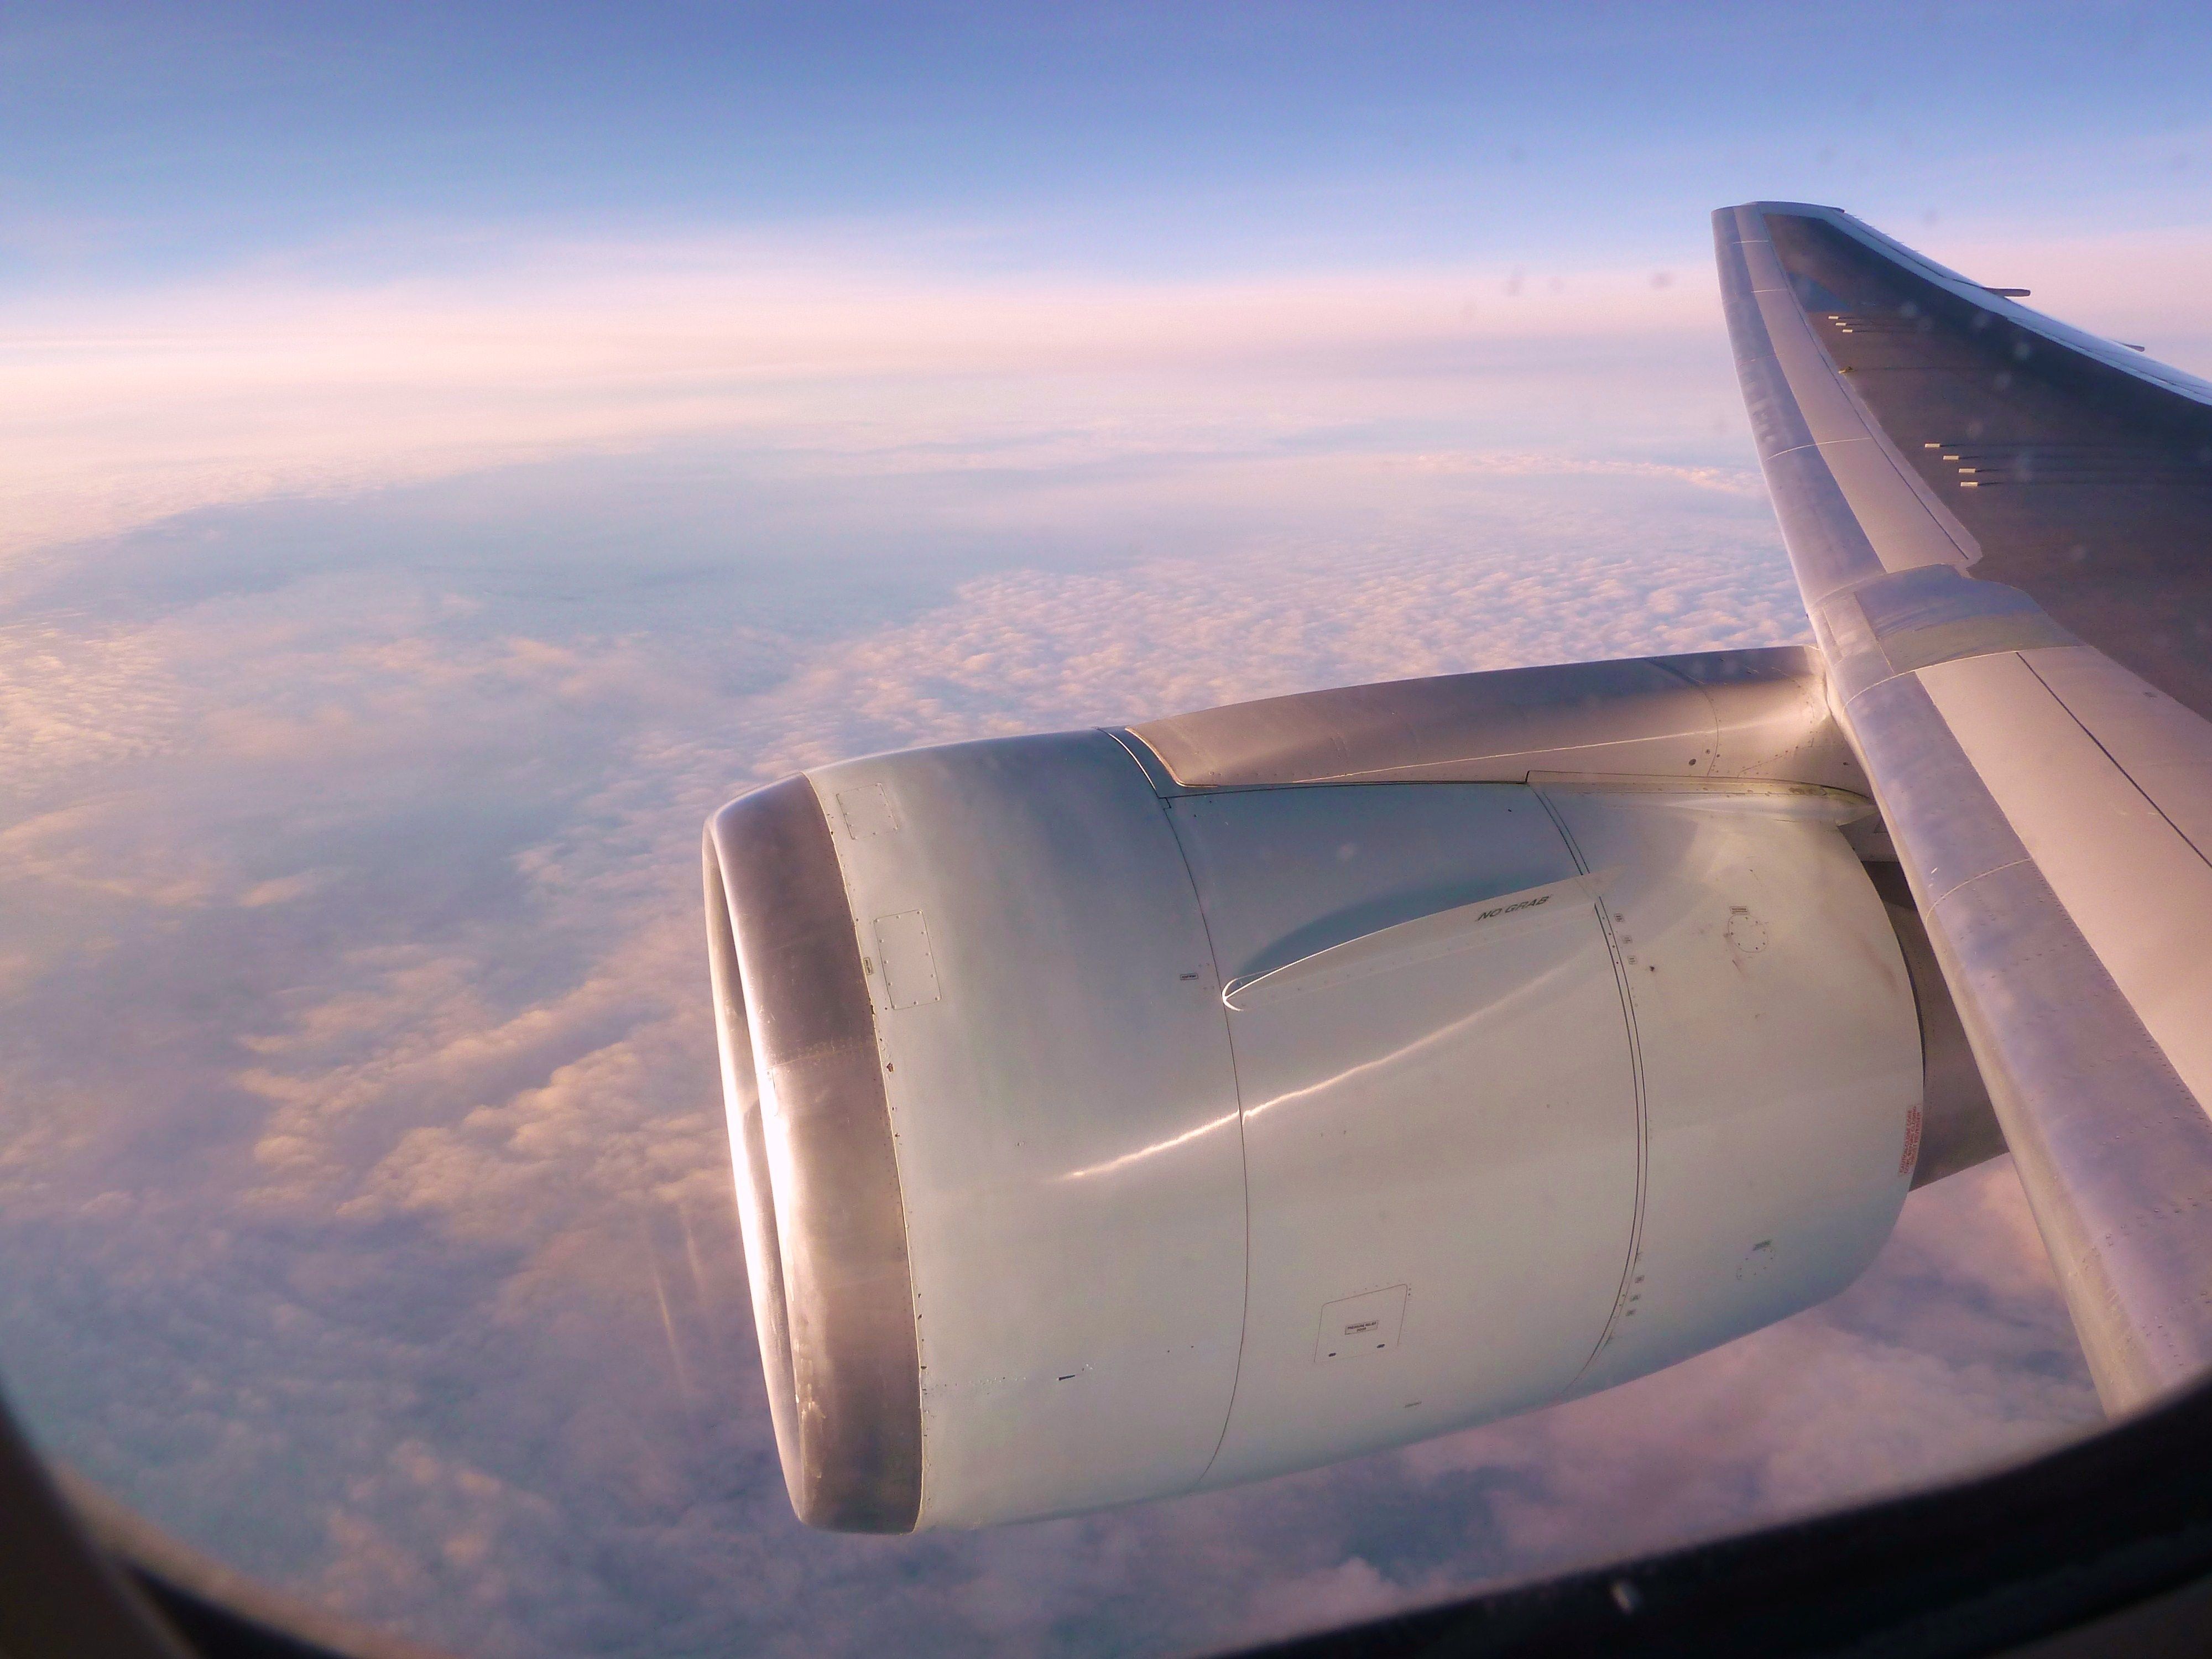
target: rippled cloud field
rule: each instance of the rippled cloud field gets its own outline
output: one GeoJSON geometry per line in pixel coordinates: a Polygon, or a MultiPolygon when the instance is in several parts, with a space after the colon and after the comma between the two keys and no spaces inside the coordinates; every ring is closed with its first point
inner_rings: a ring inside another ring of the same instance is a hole
{"type": "Polygon", "coordinates": [[[1924,1478],[2091,1422],[2095,1403],[2009,1170],[1998,1164],[1917,1194],[1875,1270],[1836,1302],[1657,1377],[1549,1413],[1251,1489],[981,1534],[841,1540],[799,1528],[783,1498],[749,1324],[706,995],[696,837],[721,799],[799,766],[884,747],[1112,720],[1349,680],[1802,638],[1802,622],[1759,484],[1723,436],[1693,431],[1677,451],[1334,438],[1007,461],[988,447],[795,465],[713,438],[344,494],[217,506],[16,558],[2,655],[7,1097],[0,1107],[0,1342],[8,1378],[51,1449],[191,1542],[333,1611],[477,1653],[1167,1651],[1344,1617],[1924,1478]]]}

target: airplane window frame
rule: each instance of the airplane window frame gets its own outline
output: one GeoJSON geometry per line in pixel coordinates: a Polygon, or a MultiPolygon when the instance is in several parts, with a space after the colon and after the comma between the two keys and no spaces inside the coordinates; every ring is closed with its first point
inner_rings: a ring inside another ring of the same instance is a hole
{"type": "MultiPolygon", "coordinates": [[[[2146,1658],[2202,1652],[2212,1619],[2212,1378],[2133,1416],[2010,1465],[1863,1504],[1245,1650],[1248,1659],[1601,1654],[1615,1659],[1874,1654],[1944,1659],[2002,1654],[2049,1659],[2120,1651],[2146,1658]]],[[[372,1632],[348,1631],[179,1547],[126,1510],[50,1473],[0,1403],[0,1650],[20,1659],[86,1652],[157,1659],[437,1659],[431,1650],[372,1632]]]]}

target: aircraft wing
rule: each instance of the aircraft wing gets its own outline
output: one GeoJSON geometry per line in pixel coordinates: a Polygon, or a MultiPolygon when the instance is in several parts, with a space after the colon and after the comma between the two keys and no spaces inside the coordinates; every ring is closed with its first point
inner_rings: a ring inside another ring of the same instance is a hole
{"type": "Polygon", "coordinates": [[[1832,709],[1864,768],[1967,1031],[2104,1402],[2114,1411],[2140,1404],[2212,1364],[2212,385],[2044,316],[1912,252],[1834,208],[1759,202],[1715,214],[1717,254],[1738,372],[1792,564],[1828,670],[1832,709]]]}

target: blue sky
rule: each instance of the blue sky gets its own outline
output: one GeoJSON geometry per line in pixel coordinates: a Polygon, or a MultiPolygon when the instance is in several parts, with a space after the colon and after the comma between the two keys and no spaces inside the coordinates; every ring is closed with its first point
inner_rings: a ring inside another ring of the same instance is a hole
{"type": "Polygon", "coordinates": [[[2200,222],[2212,183],[2201,75],[2212,31],[2200,8],[2087,3],[1795,8],[1750,5],[1040,7],[975,5],[115,6],[15,7],[5,27],[5,229],[17,284],[139,282],[263,258],[310,258],[354,271],[468,258],[514,232],[605,236],[893,219],[966,241],[964,258],[1141,274],[1520,257],[1680,259],[1699,253],[1706,209],[1753,195],[1808,194],[1890,222],[2140,228],[2200,222]]]}
{"type": "Polygon", "coordinates": [[[1163,1651],[1362,1613],[1932,1477],[2092,1422],[2094,1401],[2008,1166],[1923,1191],[1876,1268],[1830,1304],[1615,1394],[1310,1475],[1085,1520],[900,1542],[823,1538],[795,1526],[776,1475],[738,1249],[696,907],[699,823],[751,783],[871,749],[1113,720],[1334,683],[1803,637],[1719,325],[1706,213],[1754,195],[1836,200],[1940,258],[2201,372],[2212,368],[2212,22],[2187,8],[1354,8],[66,7],[0,16],[0,915],[1,1372],[48,1446],[194,1543],[337,1612],[483,1654],[1163,1651]]]}

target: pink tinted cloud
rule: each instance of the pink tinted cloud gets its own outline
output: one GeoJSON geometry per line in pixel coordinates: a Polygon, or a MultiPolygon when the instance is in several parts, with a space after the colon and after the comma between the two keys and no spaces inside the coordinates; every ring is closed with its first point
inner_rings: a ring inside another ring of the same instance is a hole
{"type": "Polygon", "coordinates": [[[936,273],[873,252],[708,243],[671,247],[557,248],[488,273],[346,288],[269,271],[215,284],[24,307],[11,324],[0,397],[0,488],[8,507],[0,551],[96,534],[196,507],[284,494],[340,492],[563,453],[614,451],[689,433],[729,432],[776,447],[878,452],[903,445],[994,442],[1047,425],[1085,428],[1109,447],[1140,448],[1193,435],[1296,431],[1408,409],[1407,381],[1456,354],[1549,341],[1614,342],[1718,337],[1711,280],[1700,270],[1658,288],[1644,271],[1588,270],[1530,283],[1499,270],[1366,270],[1198,282],[936,273]]]}

